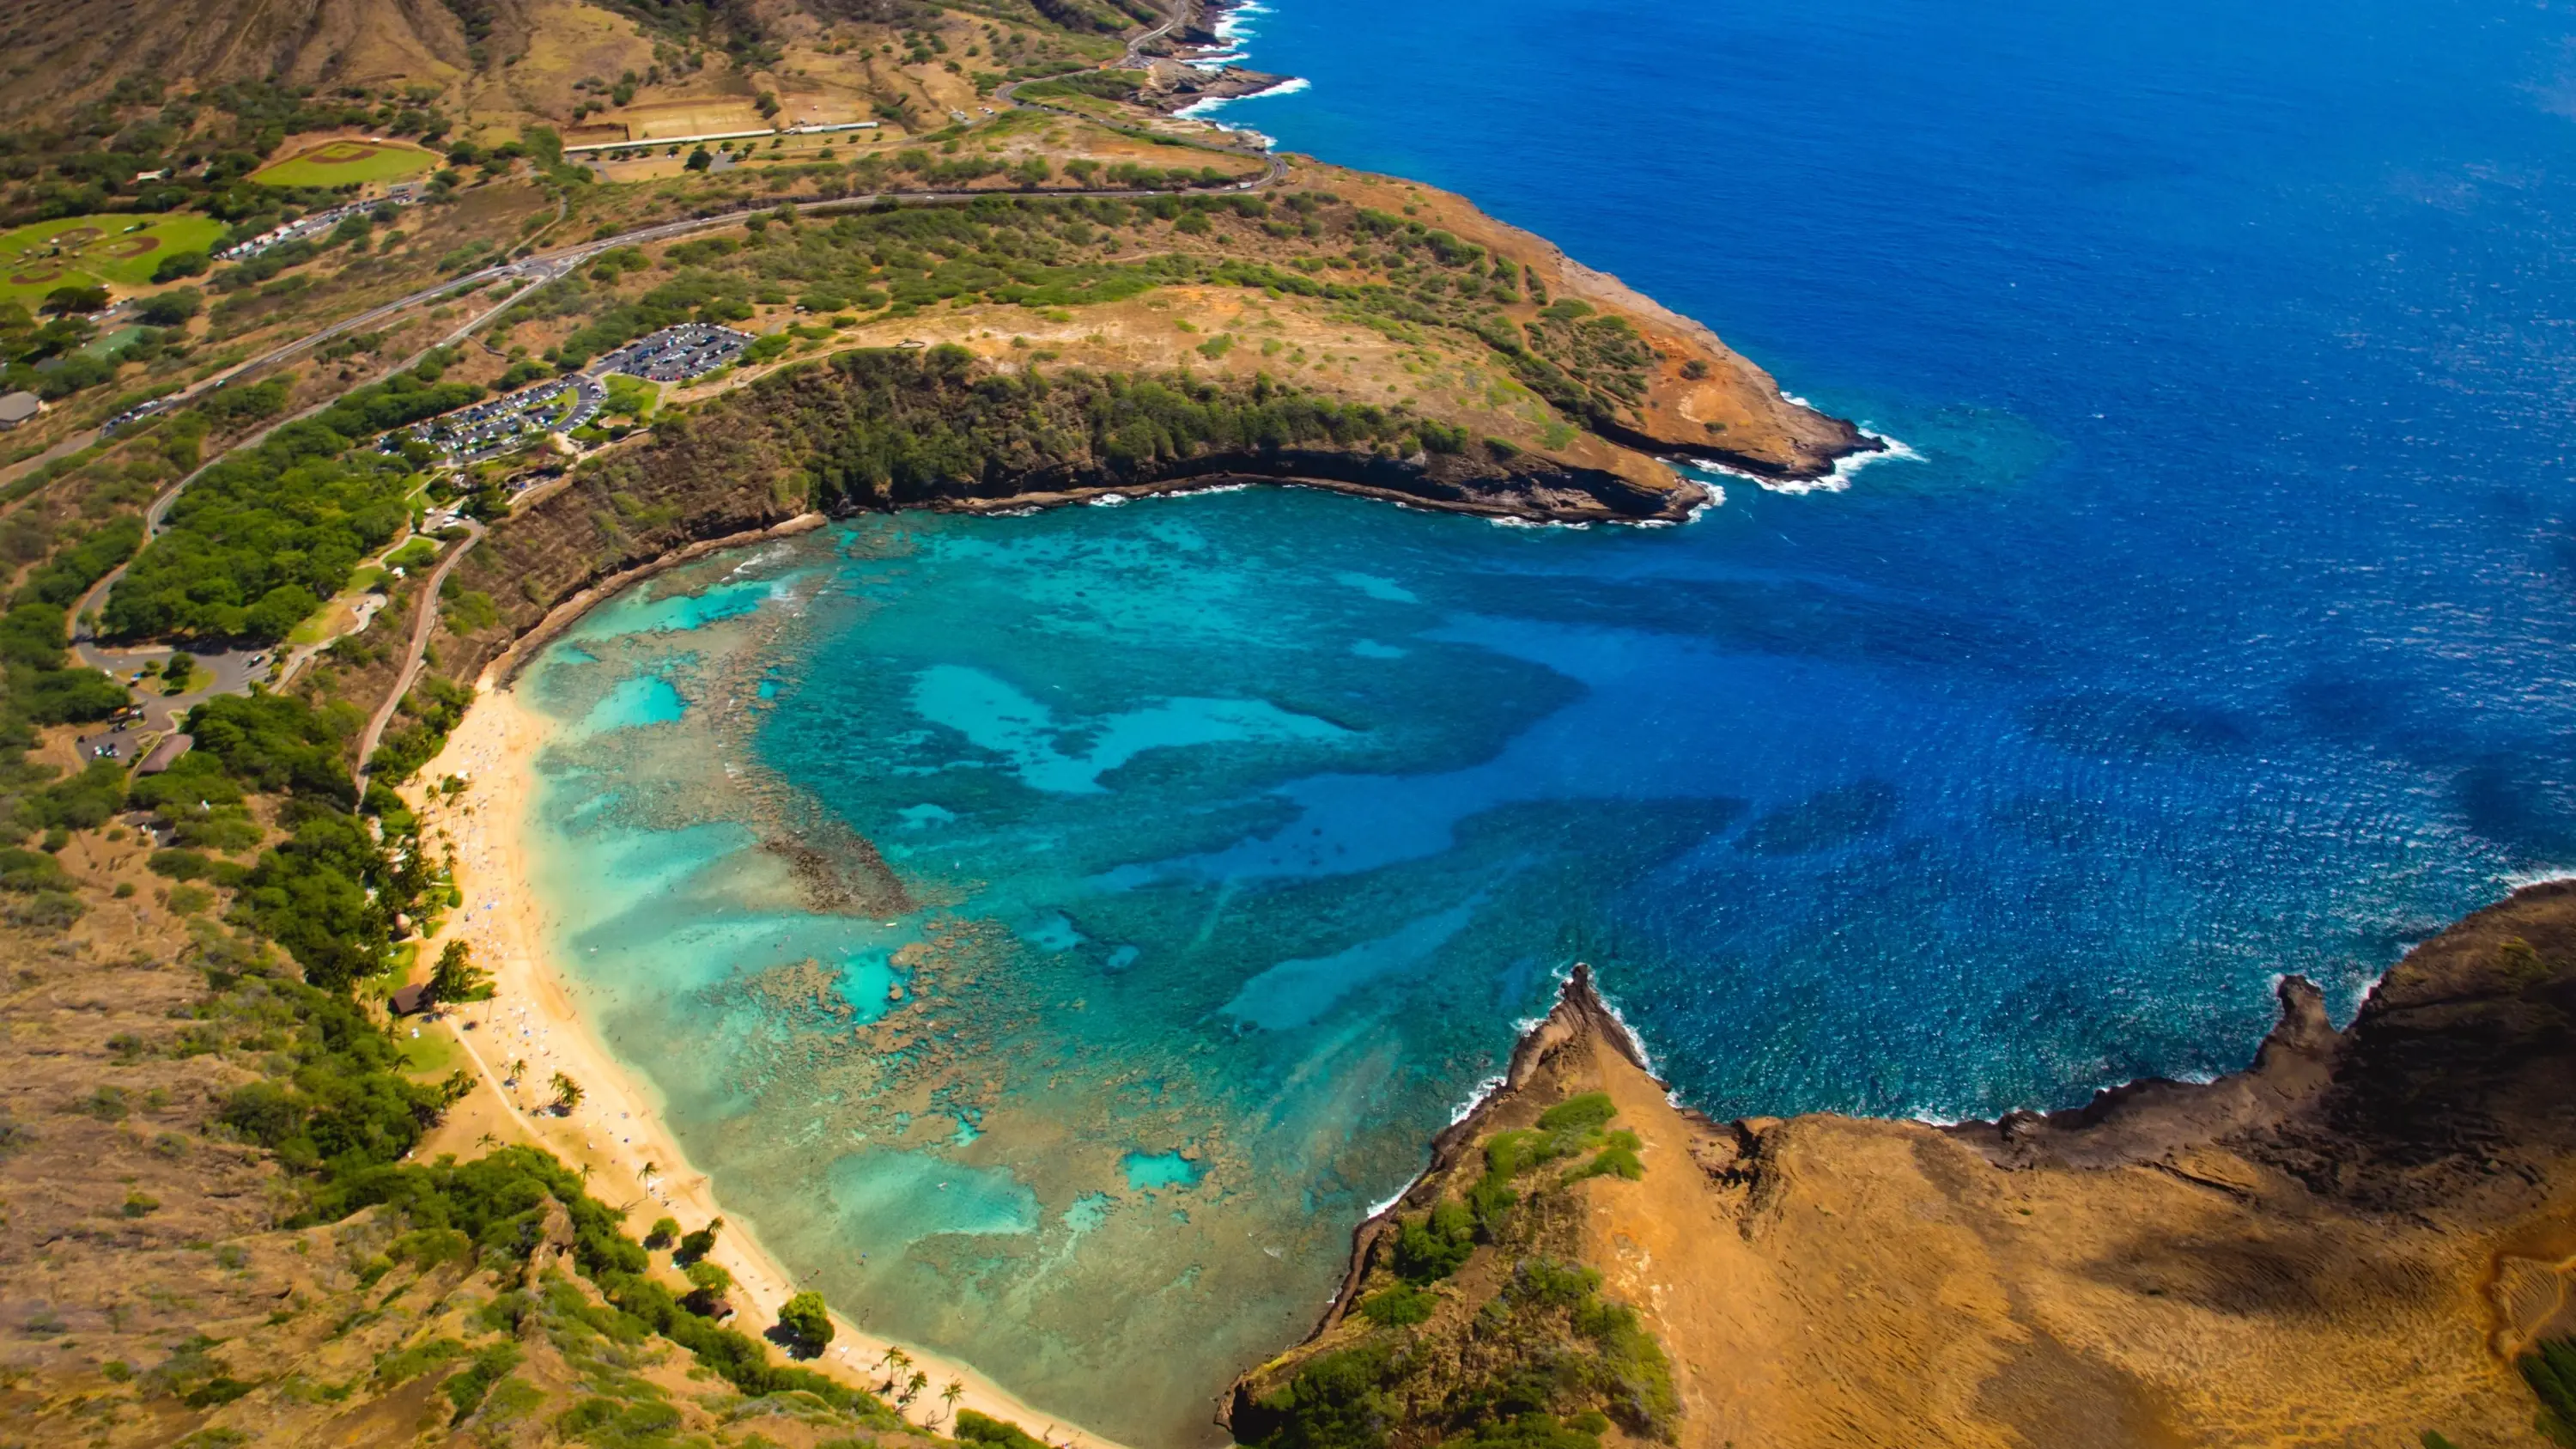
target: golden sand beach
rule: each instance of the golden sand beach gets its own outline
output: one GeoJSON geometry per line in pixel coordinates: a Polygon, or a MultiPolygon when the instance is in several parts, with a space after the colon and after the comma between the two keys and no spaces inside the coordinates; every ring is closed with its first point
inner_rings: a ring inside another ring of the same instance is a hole
{"type": "MultiPolygon", "coordinates": [[[[450,939],[463,939],[494,980],[494,999],[462,1006],[422,1031],[449,1031],[490,1093],[469,1098],[420,1152],[471,1155],[477,1136],[521,1137],[544,1146],[586,1173],[592,1194],[627,1212],[631,1232],[666,1214],[692,1230],[719,1215],[727,1221],[711,1259],[733,1275],[736,1328],[764,1332],[795,1288],[791,1274],[762,1247],[754,1224],[721,1206],[710,1178],[695,1170],[664,1125],[652,1090],[602,1045],[585,1023],[545,946],[547,918],[528,883],[522,830],[537,800],[534,760],[544,740],[544,721],[486,676],[466,717],[409,790],[432,848],[451,847],[462,903],[421,950],[426,962],[450,939]],[[567,1116],[550,1111],[552,1076],[559,1071],[581,1085],[584,1098],[567,1116]],[[432,787],[452,775],[467,783],[453,798],[432,787]],[[528,1064],[515,1089],[504,1083],[514,1059],[528,1064]]],[[[887,1381],[886,1354],[897,1347],[912,1361],[901,1375],[927,1374],[927,1384],[902,1412],[924,1427],[945,1427],[951,1414],[942,1390],[960,1384],[956,1407],[1015,1422],[1033,1434],[1070,1449],[1120,1449],[1115,1443],[1027,1405],[965,1364],[860,1331],[837,1303],[835,1342],[812,1366],[874,1391],[887,1381]]]]}

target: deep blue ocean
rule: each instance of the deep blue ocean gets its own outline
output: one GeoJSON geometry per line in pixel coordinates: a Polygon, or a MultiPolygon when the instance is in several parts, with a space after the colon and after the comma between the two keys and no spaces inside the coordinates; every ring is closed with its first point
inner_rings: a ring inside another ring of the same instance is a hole
{"type": "Polygon", "coordinates": [[[1337,1281],[1351,1224],[1398,1188],[1570,961],[1588,959],[1684,1098],[1717,1114],[1824,1110],[1948,1117],[2074,1104],[2104,1083],[2234,1070],[2268,1026],[2279,974],[2310,975],[2343,1014],[2408,945],[2529,877],[2576,865],[2576,538],[2569,476],[2576,360],[2576,20],[2551,7],[2371,3],[1583,5],[1554,0],[1275,0],[1238,18],[1249,63],[1311,84],[1219,111],[1292,149],[1453,189],[1712,327],[1797,394],[1907,445],[1834,489],[1785,494],[1730,478],[1726,505],[1679,529],[1528,530],[1270,489],[1010,519],[879,518],[667,577],[594,617],[531,678],[530,698],[562,720],[542,812],[562,949],[611,1032],[664,1093],[691,1153],[779,1252],[872,1326],[969,1358],[1040,1405],[1144,1446],[1198,1442],[1225,1379],[1300,1335],[1337,1281]],[[762,838],[867,840],[912,896],[868,919],[804,909],[762,838]]]}

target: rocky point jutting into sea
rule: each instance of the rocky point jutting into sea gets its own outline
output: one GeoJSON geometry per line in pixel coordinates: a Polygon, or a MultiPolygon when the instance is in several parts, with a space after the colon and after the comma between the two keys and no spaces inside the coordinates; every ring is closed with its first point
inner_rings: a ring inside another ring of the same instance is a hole
{"type": "Polygon", "coordinates": [[[2459,1444],[2528,1442],[2533,1400],[2511,1365],[2540,1340],[2576,1329],[2567,1286],[2576,1240],[2565,1210],[2576,1185],[2576,884],[2531,886],[2415,949],[2377,985],[2350,1027],[2334,1030],[2309,982],[2283,980],[2280,1020],[2247,1069],[2205,1083],[2143,1082],[2102,1093],[2085,1109],[1945,1127],[1824,1115],[1717,1122],[1677,1105],[1580,966],[1548,1016],[1519,1039],[1503,1082],[1435,1140],[1429,1172],[1356,1234],[1349,1278],[1311,1340],[1238,1383],[1227,1416],[1237,1435],[1262,1441],[1314,1416],[1292,1386],[1359,1371],[1383,1397],[1398,1444],[1431,1443],[1450,1407],[1526,1363],[1606,1361],[1610,1351],[1561,1326],[1536,1349],[1497,1336],[1546,1262],[1585,1263],[1661,1345],[1668,1381],[1614,1361],[1606,1404],[1623,1429],[1680,1443],[2138,1445],[2299,1442],[2322,1426],[2336,1442],[2404,1444],[2430,1428],[2459,1444]],[[1541,1139],[1546,1113],[1597,1092],[1636,1144],[1637,1177],[1606,1173],[1529,1197],[1472,1251],[1420,1325],[1391,1330],[1362,1309],[1408,1291],[1398,1225],[1474,1199],[1505,1139],[1541,1139]]]}

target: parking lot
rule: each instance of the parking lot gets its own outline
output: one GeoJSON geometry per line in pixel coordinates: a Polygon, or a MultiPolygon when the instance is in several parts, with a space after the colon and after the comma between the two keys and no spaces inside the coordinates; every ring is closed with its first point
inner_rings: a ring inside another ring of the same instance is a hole
{"type": "Polygon", "coordinates": [[[732,363],[756,338],[751,334],[712,324],[686,323],[661,330],[607,354],[590,371],[597,376],[620,372],[658,383],[685,382],[732,363]]]}
{"type": "Polygon", "coordinates": [[[544,382],[433,418],[386,436],[381,446],[387,452],[398,452],[404,440],[418,440],[438,450],[449,463],[475,463],[520,449],[545,434],[571,432],[593,422],[609,396],[602,379],[611,373],[623,373],[659,383],[688,382],[734,362],[756,338],[751,334],[720,326],[694,323],[665,328],[609,353],[584,372],[544,382]]]}
{"type": "Polygon", "coordinates": [[[546,382],[428,420],[387,438],[388,451],[398,447],[402,438],[417,439],[438,449],[454,462],[476,462],[514,450],[544,434],[580,427],[594,417],[607,398],[604,387],[591,376],[579,375],[546,382]]]}
{"type": "Polygon", "coordinates": [[[247,260],[287,241],[306,240],[325,234],[342,220],[350,216],[373,211],[380,207],[401,207],[415,204],[420,198],[416,185],[394,187],[385,197],[340,204],[313,212],[251,239],[215,253],[214,260],[228,262],[247,260]]]}

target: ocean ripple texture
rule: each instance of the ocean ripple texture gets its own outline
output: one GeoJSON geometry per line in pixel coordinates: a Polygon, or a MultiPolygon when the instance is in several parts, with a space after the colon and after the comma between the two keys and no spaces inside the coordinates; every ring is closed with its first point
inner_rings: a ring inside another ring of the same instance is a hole
{"type": "Polygon", "coordinates": [[[1269,489],[1003,519],[874,518],[670,575],[618,600],[549,652],[524,688],[556,720],[535,836],[557,946],[617,1047],[660,1088],[691,1154],[789,1262],[870,1327],[969,1358],[1045,1409],[1143,1446],[1203,1444],[1224,1382],[1302,1333],[1337,1283],[1351,1225],[1401,1186],[1572,960],[1589,960],[1683,1098],[1717,1115],[1826,1110],[1945,1118],[2078,1103],[2104,1083],[2235,1069],[2268,1026],[2281,973],[2319,980],[2342,1015],[2412,940],[2576,859],[2571,295],[2576,26],[2550,8],[2435,3],[1975,6],[1888,0],[1646,7],[1547,0],[1277,0],[1236,20],[1250,62],[1312,83],[1217,112],[1295,149],[1452,188],[1711,326],[1802,395],[1906,445],[1826,488],[1790,493],[1724,478],[1725,505],[1675,529],[1524,529],[1269,489]]]}

